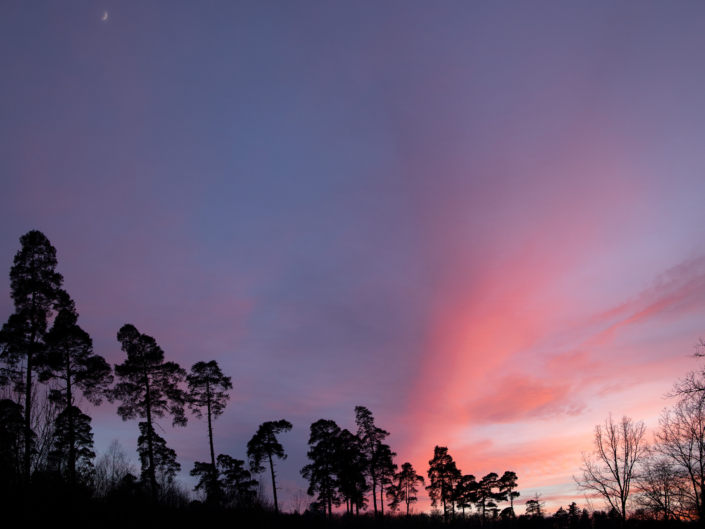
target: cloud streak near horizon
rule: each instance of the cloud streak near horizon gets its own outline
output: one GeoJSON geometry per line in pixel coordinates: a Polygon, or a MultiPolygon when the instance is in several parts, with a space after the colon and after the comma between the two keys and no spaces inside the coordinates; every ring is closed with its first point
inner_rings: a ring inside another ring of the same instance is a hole
{"type": "MultiPolygon", "coordinates": [[[[703,330],[705,311],[705,100],[705,72],[700,68],[705,10],[701,5],[644,3],[426,4],[414,2],[346,5],[311,2],[261,4],[109,2],[35,6],[6,1],[0,11],[0,274],[8,273],[21,235],[34,228],[43,231],[58,250],[59,270],[98,352],[114,364],[123,360],[115,334],[125,322],[154,337],[169,357],[187,368],[197,361],[216,359],[235,384],[230,405],[215,425],[216,451],[244,459],[246,443],[262,421],[287,418],[295,428],[281,440],[291,457],[280,465],[285,497],[306,483],[297,474],[304,464],[309,424],[324,417],[353,430],[355,405],[371,408],[399,459],[424,472],[435,445],[446,445],[465,473],[518,472],[522,503],[538,490],[553,508],[581,499],[574,486],[581,451],[589,450],[593,428],[611,413],[645,420],[653,431],[671,383],[699,365],[688,356],[703,330]]],[[[185,470],[206,456],[205,425],[193,418],[186,429],[163,427],[185,470]]],[[[137,423],[121,423],[110,404],[91,410],[99,451],[115,437],[131,450],[136,445],[137,423]]],[[[9,280],[0,281],[0,320],[10,315],[9,280]]]]}

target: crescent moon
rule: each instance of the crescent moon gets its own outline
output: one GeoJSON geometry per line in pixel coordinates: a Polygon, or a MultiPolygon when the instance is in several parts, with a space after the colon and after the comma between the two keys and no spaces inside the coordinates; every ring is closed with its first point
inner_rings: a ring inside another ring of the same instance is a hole
{"type": "Polygon", "coordinates": [[[107,20],[108,16],[107,10],[104,14],[104,16],[102,18],[103,21],[107,20]]]}

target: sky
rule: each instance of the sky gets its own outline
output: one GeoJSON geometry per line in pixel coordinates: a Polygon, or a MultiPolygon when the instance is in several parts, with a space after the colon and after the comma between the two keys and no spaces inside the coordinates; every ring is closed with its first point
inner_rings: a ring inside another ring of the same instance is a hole
{"type": "MultiPolygon", "coordinates": [[[[689,355],[705,328],[705,68],[705,5],[699,2],[296,2],[78,1],[67,3],[6,0],[0,10],[0,321],[13,312],[8,274],[22,234],[40,229],[57,249],[58,269],[97,351],[113,364],[125,361],[115,334],[125,322],[154,337],[170,359],[187,369],[198,361],[216,360],[234,383],[230,404],[215,424],[215,451],[245,460],[246,443],[263,421],[288,419],[295,427],[280,438],[289,457],[278,465],[283,501],[308,484],[298,473],[305,464],[310,423],[325,417],[352,431],[355,405],[369,407],[397,457],[425,475],[435,445],[446,446],[463,472],[478,476],[512,469],[519,477],[518,511],[537,492],[552,511],[573,501],[587,505],[575,482],[582,452],[591,450],[593,429],[611,414],[645,421],[650,440],[673,382],[701,365],[689,355]]],[[[137,421],[122,422],[113,406],[82,403],[92,418],[98,452],[117,438],[136,462],[137,421]]],[[[186,484],[194,461],[208,459],[206,425],[193,416],[185,429],[161,422],[168,445],[176,449],[186,484]]],[[[431,508],[424,494],[418,509],[431,508]]]]}

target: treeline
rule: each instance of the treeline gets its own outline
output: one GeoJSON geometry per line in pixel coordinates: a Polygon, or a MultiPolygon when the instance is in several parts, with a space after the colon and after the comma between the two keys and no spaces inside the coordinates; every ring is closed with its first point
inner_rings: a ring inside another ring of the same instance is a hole
{"type": "MultiPolygon", "coordinates": [[[[63,286],[63,277],[57,271],[56,250],[42,232],[31,231],[20,238],[21,245],[10,271],[11,295],[15,308],[0,332],[0,474],[5,497],[16,497],[19,492],[40,488],[61,490],[68,499],[108,499],[195,508],[242,509],[267,507],[259,474],[270,474],[274,515],[280,513],[275,460],[288,457],[277,437],[292,429],[292,424],[284,420],[263,422],[247,445],[247,462],[223,453],[216,456],[212,427],[227,405],[232,383],[215,361],[197,361],[188,372],[173,361],[168,361],[157,341],[128,323],[118,330],[117,339],[127,358],[113,368],[94,350],[91,337],[80,327],[75,303],[63,286]],[[202,500],[190,501],[190,495],[175,479],[181,469],[177,455],[155,428],[157,419],[170,418],[174,427],[184,427],[188,421],[187,410],[207,424],[208,460],[195,463],[189,474],[199,479],[194,490],[202,500]],[[117,414],[124,420],[138,420],[137,449],[141,471],[135,472],[121,446],[114,444],[96,461],[90,416],[76,404],[82,399],[97,407],[105,400],[118,403],[117,414]]],[[[310,483],[307,493],[316,501],[300,501],[312,515],[319,512],[331,519],[341,506],[349,517],[370,510],[375,519],[387,510],[411,514],[425,480],[408,462],[397,467],[394,453],[385,441],[390,433],[376,426],[372,413],[366,407],[355,407],[356,433],[338,427],[334,421],[322,419],[311,425],[308,457],[311,461],[300,472],[310,483]]],[[[516,474],[507,471],[501,478],[492,473],[477,481],[473,475],[462,475],[446,448],[436,447],[428,472],[428,491],[434,506],[441,505],[446,520],[475,506],[483,517],[497,517],[499,501],[511,502],[501,516],[513,516],[513,501],[518,495],[516,474]]]]}
{"type": "Polygon", "coordinates": [[[548,516],[538,494],[526,502],[526,515],[515,516],[518,477],[515,472],[491,473],[479,478],[461,471],[446,447],[436,446],[424,477],[408,462],[398,465],[387,439],[391,433],[377,426],[370,409],[355,407],[355,432],[340,428],[334,421],[322,419],[310,425],[308,463],[300,473],[310,483],[306,494],[294,495],[289,513],[281,513],[275,461],[288,458],[279,438],[293,427],[286,419],[262,423],[247,444],[247,461],[217,452],[214,445],[214,423],[226,408],[233,385],[214,360],[197,362],[187,371],[167,358],[155,339],[127,323],[116,333],[125,361],[112,367],[93,348],[91,337],[80,327],[75,304],[63,286],[63,277],[57,271],[56,250],[40,231],[31,231],[20,238],[21,245],[9,274],[14,311],[0,330],[0,499],[12,504],[25,503],[25,513],[33,513],[31,504],[81,506],[81,513],[113,505],[112,520],[121,520],[134,510],[172,509],[175,523],[235,512],[237,518],[261,525],[262,517],[253,522],[253,513],[264,513],[281,525],[286,518],[290,524],[373,523],[435,524],[552,526],[558,529],[582,529],[647,522],[705,521],[705,370],[691,373],[672,390],[677,406],[664,412],[653,444],[646,444],[644,424],[625,417],[617,423],[611,417],[595,430],[595,452],[583,455],[582,477],[575,479],[582,490],[607,502],[607,512],[581,509],[574,503],[548,516]],[[116,441],[99,457],[94,450],[91,417],[77,405],[84,400],[96,407],[106,401],[118,403],[117,412],[123,421],[138,420],[137,448],[139,471],[116,441]],[[171,419],[173,427],[186,427],[189,413],[203,421],[208,441],[205,461],[195,463],[189,474],[198,480],[192,492],[175,479],[181,469],[176,453],[156,429],[158,419],[171,419]],[[431,513],[413,512],[421,488],[426,490],[434,508],[431,513]],[[265,496],[264,475],[271,483],[272,501],[265,496]]]}

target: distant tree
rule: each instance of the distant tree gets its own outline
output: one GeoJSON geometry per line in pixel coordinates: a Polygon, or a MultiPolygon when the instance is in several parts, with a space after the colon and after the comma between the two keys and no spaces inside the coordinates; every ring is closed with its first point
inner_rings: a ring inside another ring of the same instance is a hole
{"type": "Polygon", "coordinates": [[[56,250],[42,232],[33,230],[19,238],[22,247],[15,256],[13,265],[10,272],[11,288],[11,296],[14,302],[15,311],[9,318],[0,331],[1,359],[6,365],[3,381],[15,380],[19,390],[24,392],[25,404],[23,441],[24,445],[23,472],[24,481],[27,485],[30,481],[33,433],[31,427],[32,420],[31,413],[32,406],[33,382],[36,368],[44,350],[44,335],[64,278],[54,270],[57,265],[56,250]],[[20,379],[24,372],[24,382],[20,379]],[[23,367],[17,368],[23,361],[23,367]]]}
{"type": "Polygon", "coordinates": [[[16,487],[21,484],[22,468],[22,456],[24,428],[23,408],[21,404],[16,403],[9,399],[2,399],[0,402],[0,473],[3,477],[4,484],[8,487],[16,487]]]}
{"type": "Polygon", "coordinates": [[[276,457],[283,460],[287,458],[283,448],[276,436],[281,433],[290,431],[292,428],[292,424],[285,420],[278,421],[268,421],[260,425],[257,431],[247,445],[247,455],[250,461],[250,466],[253,471],[257,473],[263,472],[265,468],[262,464],[263,461],[267,461],[270,467],[275,510],[277,515],[279,512],[276,489],[277,491],[273,458],[276,457]]]}
{"type": "Polygon", "coordinates": [[[498,479],[498,475],[495,473],[489,473],[481,479],[477,487],[477,504],[481,513],[483,525],[485,521],[487,512],[497,507],[496,501],[499,501],[503,496],[501,493],[495,492],[495,489],[499,489],[500,485],[498,479]]]}
{"type": "MultiPolygon", "coordinates": [[[[50,391],[50,398],[59,404],[60,408],[64,410],[74,407],[75,399],[75,391],[79,389],[85,398],[94,405],[100,405],[113,379],[110,366],[103,357],[93,353],[92,339],[77,323],[78,316],[73,302],[63,290],[60,297],[61,307],[51,329],[45,336],[46,350],[45,360],[39,375],[39,380],[43,382],[54,380],[60,385],[50,391]]],[[[67,459],[61,464],[70,483],[76,483],[77,448],[76,427],[73,421],[84,414],[77,409],[61,415],[62,427],[67,429],[61,441],[63,447],[67,449],[67,459]]],[[[90,420],[82,425],[90,429],[90,420]]],[[[80,442],[85,443],[86,435],[82,434],[84,439],[80,442]]]]}
{"type": "Polygon", "coordinates": [[[502,495],[503,501],[510,500],[510,516],[514,517],[515,515],[513,507],[513,500],[519,497],[521,493],[513,491],[517,486],[517,482],[518,478],[515,472],[507,471],[498,479],[499,493],[502,495]]]}
{"type": "Polygon", "coordinates": [[[376,468],[377,476],[377,481],[380,485],[380,512],[383,517],[384,515],[384,500],[385,487],[391,486],[398,467],[393,461],[393,459],[397,454],[391,451],[391,449],[388,444],[381,443],[377,451],[376,456],[377,460],[374,466],[376,468]]]}
{"type": "Polygon", "coordinates": [[[645,426],[642,421],[636,422],[625,416],[616,424],[611,415],[606,419],[604,427],[597,425],[593,442],[595,448],[592,454],[582,454],[582,478],[574,478],[581,489],[605,500],[617,513],[621,524],[626,521],[627,505],[639,464],[648,454],[644,438],[645,426]]]}
{"type": "Polygon", "coordinates": [[[311,496],[318,492],[317,501],[327,507],[328,517],[332,520],[332,506],[340,506],[340,497],[337,490],[338,482],[336,471],[338,464],[338,456],[337,452],[340,429],[334,421],[322,419],[311,425],[309,443],[310,449],[306,456],[312,461],[301,470],[301,475],[310,482],[307,493],[311,496]]]}
{"type": "Polygon", "coordinates": [[[372,485],[372,489],[373,505],[375,517],[377,516],[377,489],[379,477],[379,465],[383,464],[382,460],[376,455],[384,441],[390,434],[386,431],[376,426],[372,414],[366,407],[360,406],[356,406],[355,411],[358,430],[357,434],[360,439],[362,451],[368,463],[368,472],[372,485]]]}
{"type": "Polygon", "coordinates": [[[160,484],[162,489],[171,484],[182,467],[176,460],[176,452],[167,446],[166,441],[146,422],[139,422],[140,435],[138,441],[138,452],[141,464],[141,480],[146,483],[154,479],[160,484]],[[151,451],[150,448],[150,439],[151,441],[151,451]]]}
{"type": "MultiPolygon", "coordinates": [[[[230,397],[227,391],[233,388],[231,378],[224,375],[215,360],[208,362],[198,362],[192,366],[191,372],[186,378],[188,386],[188,406],[199,419],[203,417],[202,409],[205,409],[208,425],[208,434],[211,460],[210,464],[195,462],[194,471],[201,472],[210,471],[212,483],[206,489],[211,496],[217,495],[219,490],[216,465],[216,461],[213,440],[213,429],[212,422],[222,414],[230,397]]],[[[217,501],[213,496],[211,499],[217,501]]]]}
{"type": "Polygon", "coordinates": [[[569,506],[567,511],[569,523],[570,527],[574,529],[578,527],[580,519],[582,513],[581,510],[575,502],[572,502],[569,506]]]}
{"type": "Polygon", "coordinates": [[[72,484],[80,483],[87,484],[93,471],[93,460],[95,456],[93,449],[93,434],[91,428],[91,418],[85,414],[76,406],[67,406],[57,417],[55,421],[54,440],[53,446],[48,456],[51,467],[60,472],[63,476],[67,476],[72,484]],[[77,480],[77,470],[81,478],[77,480]]]}
{"type": "Polygon", "coordinates": [[[561,506],[553,515],[554,524],[557,529],[567,529],[570,522],[569,513],[561,506]]]}
{"type": "Polygon", "coordinates": [[[140,333],[133,325],[127,324],[120,329],[117,336],[122,345],[122,350],[127,353],[127,360],[122,364],[115,366],[115,373],[120,380],[110,395],[111,400],[116,399],[122,401],[117,411],[124,421],[136,418],[146,418],[145,438],[144,455],[147,459],[147,475],[150,485],[153,500],[157,500],[157,482],[155,469],[157,464],[155,457],[156,443],[154,436],[153,420],[169,414],[173,416],[173,425],[186,426],[187,419],[184,414],[185,395],[179,386],[187,374],[177,363],[164,361],[164,353],[152,337],[140,333]]]}
{"type": "Polygon", "coordinates": [[[221,484],[226,500],[230,505],[237,506],[243,506],[250,505],[256,496],[257,481],[252,479],[250,472],[244,468],[245,461],[235,459],[229,456],[220,454],[217,458],[217,464],[219,472],[222,477],[221,484]]]}
{"type": "Polygon", "coordinates": [[[342,500],[346,505],[346,512],[351,514],[357,511],[358,516],[360,510],[366,508],[366,500],[365,495],[369,490],[365,474],[367,467],[367,462],[362,452],[358,436],[343,428],[336,439],[336,445],[335,449],[336,459],[335,473],[338,481],[338,489],[342,500]]]}
{"type": "Polygon", "coordinates": [[[580,518],[578,525],[579,529],[592,529],[593,525],[591,520],[589,511],[585,508],[583,508],[581,513],[580,518]]]}
{"type": "Polygon", "coordinates": [[[406,515],[409,516],[411,505],[418,500],[417,496],[418,490],[417,486],[421,486],[425,484],[424,478],[416,473],[411,463],[406,463],[402,464],[401,471],[395,474],[393,485],[388,489],[387,496],[390,501],[389,506],[395,511],[399,504],[404,504],[406,508],[406,515]]]}
{"type": "Polygon", "coordinates": [[[205,463],[196,461],[189,474],[193,477],[198,477],[199,479],[193,491],[206,493],[206,503],[213,505],[219,505],[222,501],[222,494],[221,483],[219,479],[220,473],[216,464],[215,467],[209,463],[205,463]]]}
{"type": "Polygon", "coordinates": [[[544,513],[543,508],[545,506],[545,502],[540,502],[540,494],[536,493],[533,499],[526,501],[526,514],[530,516],[539,517],[543,517],[544,513]]]}
{"type": "Polygon", "coordinates": [[[477,492],[479,486],[474,475],[463,475],[456,486],[454,492],[455,500],[459,508],[462,509],[463,519],[465,519],[465,509],[471,508],[478,500],[477,492]]]}
{"type": "Polygon", "coordinates": [[[461,474],[457,467],[455,462],[452,457],[448,454],[448,448],[436,446],[434,450],[434,455],[433,459],[429,461],[429,466],[428,475],[430,484],[426,488],[431,499],[434,507],[442,502],[443,507],[444,519],[447,521],[448,516],[447,503],[452,501],[453,491],[455,484],[459,481],[461,474]]]}
{"type": "Polygon", "coordinates": [[[95,463],[94,484],[94,491],[96,496],[100,498],[104,498],[116,489],[117,489],[125,476],[130,475],[134,475],[136,472],[128,454],[116,438],[110,444],[104,453],[100,454],[97,458],[95,463]]]}

